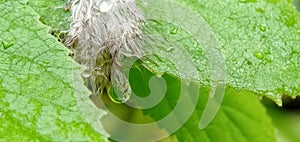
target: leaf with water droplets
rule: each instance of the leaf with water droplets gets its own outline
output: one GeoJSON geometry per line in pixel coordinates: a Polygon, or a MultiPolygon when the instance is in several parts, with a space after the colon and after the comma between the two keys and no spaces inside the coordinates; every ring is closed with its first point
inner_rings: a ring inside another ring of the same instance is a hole
{"type": "MultiPolygon", "coordinates": [[[[208,23],[217,36],[222,48],[220,49],[226,58],[227,73],[228,77],[227,82],[232,87],[245,90],[246,94],[253,94],[248,92],[256,92],[256,94],[269,96],[279,103],[281,102],[281,93],[292,95],[299,95],[300,90],[299,81],[300,74],[299,67],[299,52],[300,38],[299,15],[287,1],[269,0],[264,1],[250,0],[228,1],[211,1],[207,0],[201,1],[171,0],[192,9],[195,13],[201,15],[208,23]]],[[[205,53],[202,48],[201,43],[197,43],[185,30],[170,23],[153,19],[152,21],[148,22],[150,32],[156,32],[161,35],[176,42],[176,43],[185,47],[200,73],[202,81],[209,82],[210,78],[210,70],[205,53]]],[[[181,78],[181,75],[177,73],[167,56],[154,55],[153,61],[157,64],[151,64],[151,62],[144,62],[149,68],[161,75],[163,71],[181,78]]],[[[224,127],[224,131],[230,131],[227,126],[235,127],[234,124],[239,124],[243,121],[233,116],[243,115],[226,106],[222,108],[230,113],[227,119],[232,121],[230,123],[222,123],[224,115],[220,114],[218,119],[212,123],[219,124],[224,127]]],[[[219,137],[210,137],[209,132],[219,133],[224,134],[230,138],[230,133],[224,133],[219,129],[219,125],[213,125],[203,131],[203,137],[223,141],[223,135],[219,137]]],[[[37,10],[44,19],[45,23],[55,27],[51,22],[47,23],[49,19],[56,19],[56,22],[61,22],[61,19],[57,20],[55,16],[49,16],[41,10],[37,10]]],[[[246,97],[248,104],[241,108],[248,108],[240,112],[255,112],[262,109],[255,101],[258,107],[251,109],[246,107],[252,105],[253,102],[246,97]]],[[[183,137],[190,136],[191,140],[195,139],[199,139],[198,133],[188,132],[188,134],[179,132],[175,134],[183,137]],[[180,134],[187,134],[183,136],[180,134]]],[[[243,102],[243,97],[236,101],[234,96],[232,100],[225,98],[232,108],[236,109],[235,103],[239,103],[243,102]]],[[[188,129],[194,125],[195,119],[192,118],[181,130],[188,129]]],[[[235,132],[240,133],[242,136],[246,131],[239,131],[240,125],[236,125],[235,132]]],[[[163,108],[156,112],[151,112],[153,116],[161,114],[161,110],[166,110],[166,107],[163,108]]],[[[173,51],[173,46],[167,45],[165,51],[173,51]]],[[[7,65],[1,65],[0,69],[9,68],[7,65]]],[[[259,118],[264,114],[260,111],[256,117],[259,118]]],[[[249,120],[249,125],[254,124],[259,124],[249,120]]],[[[183,13],[179,16],[186,17],[190,16],[183,13]]],[[[247,130],[246,135],[252,135],[247,130]]],[[[5,21],[1,22],[5,28],[5,21]]],[[[173,96],[168,100],[173,101],[173,96]]],[[[4,57],[1,61],[7,61],[4,57]]],[[[200,108],[196,113],[204,109],[200,108]]],[[[248,125],[242,125],[246,129],[248,125]]],[[[6,116],[1,113],[0,117],[6,116]]],[[[41,0],[40,3],[47,3],[41,0]]]]}
{"type": "MultiPolygon", "coordinates": [[[[200,52],[204,48],[203,44],[197,41],[191,31],[201,29],[201,23],[191,23],[185,26],[179,22],[180,18],[185,19],[194,19],[197,14],[203,17],[217,37],[220,45],[220,50],[224,57],[226,65],[227,84],[238,89],[245,89],[252,91],[261,96],[267,96],[271,98],[280,105],[282,93],[292,96],[300,95],[300,59],[299,55],[300,49],[300,36],[299,32],[300,26],[300,15],[288,1],[268,1],[244,0],[228,2],[208,1],[195,1],[173,0],[174,3],[169,6],[162,6],[169,10],[176,12],[176,4],[180,4],[191,9],[194,13],[194,15],[183,12],[178,15],[173,15],[174,19],[169,21],[149,20],[146,33],[154,34],[158,34],[172,42],[176,42],[179,47],[183,47],[192,58],[193,62],[200,72],[200,77],[203,82],[209,84],[211,77],[211,65],[208,60],[210,56],[206,51],[200,52]],[[173,29],[176,29],[177,34],[173,34],[173,29]]],[[[157,58],[152,58],[152,62],[147,62],[147,66],[155,71],[165,71],[180,77],[175,68],[169,65],[168,56],[161,56],[157,58]],[[160,67],[168,67],[166,70],[160,67]]],[[[198,33],[205,35],[205,31],[198,33]]],[[[181,20],[181,22],[189,22],[186,20],[181,20]]],[[[149,17],[155,17],[150,14],[149,17]]],[[[145,8],[144,11],[149,12],[145,8]]]]}
{"type": "MultiPolygon", "coordinates": [[[[300,26],[300,15],[288,1],[266,0],[268,1],[246,0],[242,0],[231,2],[226,2],[220,3],[216,1],[199,1],[173,0],[170,2],[180,3],[186,7],[192,8],[195,13],[200,15],[205,19],[216,34],[222,48],[222,52],[226,58],[227,76],[227,83],[234,87],[253,91],[260,95],[265,95],[270,97],[281,105],[281,94],[288,94],[292,96],[299,95],[300,87],[299,54],[300,36],[299,32],[300,26]]],[[[180,45],[186,48],[200,72],[202,81],[210,80],[210,71],[205,51],[203,54],[201,43],[197,43],[190,34],[184,34],[180,26],[166,24],[158,20],[154,19],[150,22],[151,32],[160,30],[159,34],[169,39],[175,40],[180,45]]],[[[59,29],[62,27],[56,23],[64,22],[65,27],[69,24],[66,20],[70,14],[63,11],[64,1],[49,2],[51,1],[33,1],[28,0],[29,5],[38,11],[45,23],[59,29]],[[58,16],[48,16],[56,14],[58,16]]],[[[163,63],[169,61],[162,57],[156,56],[159,58],[153,58],[156,63],[150,62],[145,62],[153,71],[160,72],[164,71],[179,76],[170,63],[163,63]]],[[[184,13],[181,13],[182,17],[190,17],[184,13]]]]}
{"type": "MultiPolygon", "coordinates": [[[[71,21],[70,16],[72,15],[69,9],[73,8],[71,6],[71,1],[69,0],[50,0],[52,1],[46,0],[26,0],[26,4],[32,8],[38,13],[41,18],[40,17],[40,21],[49,26],[53,29],[62,30],[67,30],[71,21]]],[[[23,0],[18,0],[21,1],[23,0]]]]}

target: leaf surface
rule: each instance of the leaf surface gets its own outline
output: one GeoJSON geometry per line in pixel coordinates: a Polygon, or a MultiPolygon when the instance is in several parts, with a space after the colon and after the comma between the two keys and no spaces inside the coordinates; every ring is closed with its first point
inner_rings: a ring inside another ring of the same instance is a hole
{"type": "Polygon", "coordinates": [[[39,22],[37,13],[33,11],[30,7],[18,2],[9,2],[0,2],[0,41],[1,43],[0,50],[0,121],[1,125],[0,130],[0,139],[7,141],[94,141],[103,141],[104,139],[92,129],[89,123],[88,124],[80,111],[74,96],[73,79],[77,79],[81,80],[79,74],[75,74],[75,78],[73,78],[74,63],[68,55],[68,50],[53,37],[48,34],[49,28],[39,22]]]}

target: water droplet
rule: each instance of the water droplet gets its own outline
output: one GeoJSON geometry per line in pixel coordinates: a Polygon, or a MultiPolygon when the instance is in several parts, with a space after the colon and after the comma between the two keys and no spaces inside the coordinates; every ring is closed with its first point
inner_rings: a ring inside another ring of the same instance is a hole
{"type": "Polygon", "coordinates": [[[258,26],[261,31],[265,32],[266,31],[266,27],[262,25],[260,25],[258,26]]]}
{"type": "Polygon", "coordinates": [[[252,78],[254,75],[253,73],[250,73],[249,76],[250,77],[252,78]]]}
{"type": "Polygon", "coordinates": [[[270,63],[271,62],[273,61],[272,57],[268,57],[267,56],[266,61],[270,63]]]}
{"type": "Polygon", "coordinates": [[[50,62],[50,60],[44,60],[43,63],[45,64],[49,64],[50,62]]]}
{"type": "Polygon", "coordinates": [[[262,40],[263,39],[268,37],[265,35],[261,35],[262,40]]]}
{"type": "Polygon", "coordinates": [[[178,30],[178,28],[177,27],[173,27],[170,31],[170,34],[177,34],[178,30]]]}
{"type": "Polygon", "coordinates": [[[266,11],[262,8],[256,8],[256,10],[255,8],[256,12],[263,13],[266,11]]]}
{"type": "Polygon", "coordinates": [[[262,62],[263,65],[266,65],[268,62],[264,60],[262,62]]]}
{"type": "Polygon", "coordinates": [[[158,27],[163,25],[163,23],[162,22],[158,20],[151,19],[148,21],[150,21],[154,24],[152,25],[158,26],[158,27]]]}
{"type": "Polygon", "coordinates": [[[277,105],[282,106],[282,96],[279,94],[271,92],[266,92],[265,95],[273,99],[277,105]]]}
{"type": "Polygon", "coordinates": [[[82,72],[82,76],[86,78],[90,77],[91,76],[91,72],[87,70],[86,70],[82,72]]]}
{"type": "Polygon", "coordinates": [[[264,54],[261,52],[256,51],[256,53],[255,51],[253,55],[257,58],[260,59],[262,59],[264,58],[264,54]]]}
{"type": "Polygon", "coordinates": [[[161,78],[162,77],[164,73],[158,73],[155,75],[159,78],[161,78]]]}
{"type": "Polygon", "coordinates": [[[248,65],[253,65],[253,64],[250,60],[246,59],[247,66],[248,65]]]}
{"type": "Polygon", "coordinates": [[[271,54],[271,49],[270,48],[267,48],[263,49],[264,54],[271,54]]]}
{"type": "Polygon", "coordinates": [[[167,51],[171,51],[175,49],[176,48],[172,46],[168,48],[167,51]]]}
{"type": "Polygon", "coordinates": [[[239,2],[244,3],[257,2],[257,0],[239,0],[239,2]]]}
{"type": "Polygon", "coordinates": [[[116,69],[117,68],[113,68],[111,75],[111,84],[109,88],[108,89],[108,94],[111,100],[116,103],[124,103],[128,101],[130,99],[131,95],[131,87],[129,82],[127,78],[121,71],[116,69]]]}
{"type": "Polygon", "coordinates": [[[131,88],[129,84],[129,82],[126,82],[128,83],[122,85],[119,83],[115,84],[113,83],[112,85],[113,89],[110,89],[109,93],[108,94],[111,100],[116,103],[124,103],[128,101],[130,99],[131,95],[131,88]]]}
{"type": "Polygon", "coordinates": [[[107,12],[111,10],[113,6],[113,2],[109,0],[110,1],[103,1],[100,5],[100,12],[107,12]]]}
{"type": "Polygon", "coordinates": [[[284,13],[285,17],[284,15],[283,19],[285,23],[288,27],[294,26],[297,22],[294,16],[289,13],[284,13]]]}

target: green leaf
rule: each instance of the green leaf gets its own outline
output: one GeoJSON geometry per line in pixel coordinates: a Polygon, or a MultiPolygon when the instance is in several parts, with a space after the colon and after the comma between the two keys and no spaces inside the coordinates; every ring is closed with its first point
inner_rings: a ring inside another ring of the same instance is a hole
{"type": "Polygon", "coordinates": [[[300,11],[300,0],[294,0],[292,1],[294,5],[295,5],[297,10],[300,11]]]}
{"type": "MultiPolygon", "coordinates": [[[[196,121],[200,119],[206,103],[200,100],[196,112],[180,130],[175,133],[179,141],[236,141],[235,137],[240,141],[247,141],[257,138],[255,141],[275,141],[273,127],[263,107],[251,95],[255,94],[269,96],[278,103],[281,104],[281,94],[287,94],[294,96],[299,95],[300,85],[299,56],[300,46],[300,15],[292,8],[291,4],[285,1],[234,1],[230,2],[206,1],[187,1],[179,0],[171,4],[160,3],[153,4],[155,8],[157,15],[171,15],[175,18],[171,20],[158,19],[151,19],[146,30],[147,34],[158,34],[172,42],[179,44],[179,47],[184,47],[192,58],[194,63],[200,72],[201,81],[205,84],[209,84],[210,76],[210,70],[205,51],[203,51],[203,45],[195,40],[196,36],[191,33],[206,34],[205,31],[193,31],[201,28],[201,24],[193,23],[189,19],[195,20],[195,16],[190,13],[184,12],[177,12],[176,4],[180,4],[184,7],[191,8],[194,13],[203,17],[215,33],[220,44],[221,51],[225,56],[227,70],[227,82],[231,87],[226,90],[225,97],[218,113],[210,125],[202,131],[199,132],[196,121]],[[185,25],[180,23],[185,21],[191,23],[185,25]],[[241,89],[241,92],[234,89],[241,89]],[[241,97],[236,95],[241,93],[241,97]],[[175,33],[173,29],[177,29],[175,33]]],[[[166,70],[164,67],[168,67],[167,71],[177,76],[181,76],[173,65],[168,57],[178,55],[173,53],[168,56],[154,56],[147,66],[152,70],[160,73],[166,70]]],[[[174,90],[172,97],[168,98],[169,102],[164,103],[158,108],[144,112],[157,120],[159,120],[171,111],[176,104],[170,105],[176,99],[174,90]]],[[[148,10],[147,7],[143,9],[147,16],[154,17],[155,12],[151,12],[147,15],[148,10]]],[[[209,91],[200,93],[200,96],[207,96],[209,91]]],[[[164,50],[171,46],[165,44],[164,50]]]]}
{"type": "MultiPolygon", "coordinates": [[[[2,43],[0,49],[0,121],[1,125],[0,130],[0,141],[103,141],[104,139],[92,129],[89,123],[88,124],[80,111],[74,96],[73,78],[74,63],[68,56],[68,50],[53,37],[47,33],[50,28],[45,26],[39,22],[37,14],[30,7],[18,2],[10,2],[0,2],[0,43],[2,43]]],[[[79,74],[75,74],[74,79],[82,81],[79,74]]]]}
{"type": "Polygon", "coordinates": [[[43,0],[27,0],[27,5],[33,8],[40,16],[40,21],[45,24],[53,28],[53,29],[62,30],[68,30],[69,28],[71,14],[70,11],[71,5],[70,1],[64,0],[53,0],[49,1],[43,0]]]}
{"type": "MultiPolygon", "coordinates": [[[[257,141],[274,140],[273,129],[263,109],[251,92],[271,97],[279,103],[281,94],[298,95],[300,89],[299,70],[299,34],[299,15],[287,1],[282,0],[252,1],[199,1],[171,0],[174,2],[192,10],[195,14],[204,18],[215,33],[221,45],[221,51],[225,56],[227,71],[227,82],[232,88],[228,86],[221,110],[217,115],[211,125],[203,130],[198,130],[198,121],[206,103],[208,88],[202,88],[201,97],[196,110],[193,115],[184,126],[176,133],[177,139],[187,138],[191,140],[236,140],[246,141],[255,137],[257,141]],[[243,90],[237,92],[237,88],[243,90]]],[[[44,104],[51,106],[53,102],[63,106],[58,108],[58,112],[64,108],[73,108],[75,113],[69,118],[76,118],[74,127],[69,127],[47,120],[49,128],[55,129],[57,125],[64,129],[73,129],[68,132],[62,130],[58,132],[60,138],[83,129],[87,129],[89,135],[96,135],[84,121],[72,97],[72,87],[67,86],[71,83],[58,83],[68,80],[65,73],[60,60],[52,64],[48,69],[46,64],[56,59],[52,55],[42,60],[45,64],[40,63],[36,66],[36,59],[30,56],[28,57],[26,53],[42,52],[43,50],[32,51],[41,46],[33,48],[24,48],[30,45],[23,46],[14,44],[20,40],[12,38],[2,33],[5,29],[8,19],[19,20],[11,17],[19,15],[30,8],[22,9],[14,6],[9,9],[22,11],[8,17],[4,5],[1,10],[1,28],[1,50],[1,58],[3,62],[0,67],[1,73],[1,87],[0,95],[2,100],[8,96],[17,96],[8,94],[25,94],[13,92],[22,92],[31,93],[40,89],[38,97],[53,101],[44,104]],[[25,57],[34,61],[28,62],[39,70],[26,70],[28,74],[25,78],[15,79],[17,73],[26,71],[19,71],[20,67],[15,67],[11,71],[1,71],[9,69],[16,61],[10,58],[22,60],[25,57]],[[13,83],[22,81],[26,85],[30,84],[30,89],[22,89],[13,83]],[[50,88],[40,87],[46,81],[50,88]],[[49,73],[45,72],[53,69],[62,69],[49,73]],[[35,78],[36,72],[45,73],[35,78]],[[62,94],[65,99],[61,99],[57,94],[62,94]],[[52,81],[54,76],[58,76],[57,80],[52,81]],[[75,130],[75,126],[82,128],[75,130]],[[3,54],[7,52],[11,54],[3,54]]],[[[159,21],[155,19],[149,22],[146,32],[160,35],[167,38],[186,49],[200,73],[201,81],[206,85],[210,83],[210,68],[202,45],[196,41],[190,33],[190,29],[197,29],[197,25],[190,24],[189,28],[178,25],[171,21],[159,21]]],[[[33,135],[27,131],[22,131],[19,126],[30,128],[38,122],[32,121],[25,124],[26,120],[36,120],[9,106],[13,102],[21,104],[12,98],[5,103],[1,103],[1,107],[5,112],[1,112],[0,116],[11,118],[2,120],[4,124],[9,124],[3,128],[19,129],[18,135],[25,139],[30,139],[34,136],[55,140],[54,137],[37,134],[33,135]]],[[[166,71],[170,74],[175,75],[177,79],[182,76],[163,52],[173,49],[168,46],[163,48],[162,56],[155,55],[152,59],[156,64],[145,62],[149,70],[160,74],[166,71]]],[[[166,95],[170,97],[155,108],[159,109],[144,112],[157,119],[169,112],[176,101],[176,84],[180,83],[168,75],[164,75],[170,77],[165,80],[174,88],[166,95]]],[[[42,15],[42,21],[53,28],[65,18],[52,20],[56,16],[49,16],[47,9],[51,9],[53,5],[40,2],[28,1],[31,6],[42,15]],[[43,4],[44,10],[38,5],[43,4]]],[[[53,54],[58,58],[65,58],[67,54],[61,45],[55,46],[56,42],[51,38],[53,42],[49,42],[43,45],[52,45],[63,50],[63,55],[53,54]]],[[[182,13],[174,16],[187,18],[191,15],[182,13]]],[[[30,31],[37,31],[34,25],[24,28],[30,31]]],[[[46,36],[47,28],[44,32],[35,39],[46,36]]],[[[26,23],[37,22],[37,18],[26,23]]],[[[166,6],[157,2],[159,7],[166,6]]],[[[65,12],[61,9],[58,15],[65,12]]],[[[144,92],[136,94],[143,96],[144,92]]],[[[142,86],[140,91],[145,91],[142,86]]],[[[84,133],[78,132],[79,135],[88,133],[84,133]]],[[[139,91],[133,87],[133,91],[139,91]]],[[[4,136],[10,136],[3,132],[4,136]]],[[[20,36],[19,32],[14,35],[20,36]]],[[[36,117],[42,115],[37,113],[36,117]]],[[[135,81],[131,82],[133,86],[135,81]]]]}
{"type": "MultiPolygon", "coordinates": [[[[166,2],[151,4],[154,6],[144,6],[143,10],[147,17],[163,17],[162,20],[151,19],[147,29],[147,33],[158,34],[172,42],[175,42],[180,47],[184,48],[192,58],[194,64],[200,72],[200,78],[203,83],[209,82],[211,78],[210,74],[211,66],[207,60],[211,55],[204,50],[205,43],[198,43],[196,38],[199,34],[206,35],[206,30],[201,31],[202,27],[201,23],[195,23],[195,17],[203,17],[217,37],[221,48],[220,51],[225,57],[227,77],[227,84],[235,88],[248,90],[257,94],[269,96],[279,104],[281,104],[281,95],[286,94],[293,96],[300,95],[300,70],[299,66],[300,62],[300,15],[290,3],[284,0],[266,1],[228,1],[224,2],[216,1],[199,1],[171,0],[166,2]],[[177,13],[178,5],[187,9],[177,13]],[[178,29],[176,34],[172,34],[173,28],[178,29]],[[168,15],[173,18],[169,21],[165,20],[168,15]],[[184,11],[193,11],[188,14],[184,11]]],[[[170,61],[166,57],[156,56],[152,61],[147,64],[151,70],[160,72],[165,71],[161,67],[168,66],[167,72],[180,76],[176,70],[170,66],[170,61]]]]}
{"type": "MultiPolygon", "coordinates": [[[[202,85],[196,107],[192,114],[184,125],[174,133],[178,140],[179,141],[203,141],[207,142],[212,141],[212,142],[225,141],[268,141],[272,142],[275,141],[275,131],[270,118],[267,114],[265,109],[260,102],[260,100],[254,94],[244,90],[236,90],[227,86],[224,98],[219,111],[210,124],[204,129],[199,129],[199,122],[207,103],[208,95],[210,91],[209,87],[202,85]]],[[[169,114],[173,112],[175,107],[179,106],[178,102],[180,101],[180,95],[189,96],[189,94],[180,94],[181,90],[181,81],[171,76],[165,74],[161,77],[165,79],[168,88],[164,99],[156,106],[150,109],[143,110],[145,115],[149,115],[157,121],[161,120],[169,114]]],[[[149,87],[149,79],[155,74],[152,74],[148,71],[142,68],[139,70],[132,70],[130,75],[131,77],[131,82],[133,90],[139,97],[149,93],[151,91],[149,87]],[[143,75],[143,79],[139,77],[143,75]]],[[[182,116],[186,115],[188,110],[182,110],[182,113],[176,115],[177,117],[176,121],[169,122],[171,126],[179,122],[182,116]]],[[[159,126],[163,129],[169,128],[167,123],[159,126]]],[[[193,99],[195,97],[190,96],[189,99],[193,99]]],[[[185,105],[191,105],[190,103],[185,105]]]]}
{"type": "MultiPolygon", "coordinates": [[[[205,97],[200,97],[199,106],[195,109],[199,110],[193,114],[185,125],[179,130],[175,134],[180,141],[186,140],[189,141],[210,141],[214,142],[219,141],[254,141],[264,141],[275,142],[274,127],[271,122],[271,121],[264,108],[261,104],[258,98],[253,95],[253,94],[246,91],[237,91],[233,89],[228,87],[226,90],[225,96],[219,111],[211,123],[203,130],[199,130],[198,127],[195,127],[195,123],[204,114],[200,111],[204,108],[206,103],[203,101],[205,97]]],[[[206,92],[199,95],[201,96],[205,96],[206,92]]]]}

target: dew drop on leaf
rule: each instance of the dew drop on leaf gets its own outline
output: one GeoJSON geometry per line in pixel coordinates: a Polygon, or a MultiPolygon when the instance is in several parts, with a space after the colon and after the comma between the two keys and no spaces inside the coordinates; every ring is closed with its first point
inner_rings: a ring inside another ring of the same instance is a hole
{"type": "Polygon", "coordinates": [[[171,51],[175,49],[176,48],[172,46],[168,48],[167,51],[171,51]]]}
{"type": "Polygon", "coordinates": [[[257,0],[239,0],[239,2],[244,3],[257,2],[257,0]]]}
{"type": "Polygon", "coordinates": [[[253,54],[256,58],[261,59],[265,58],[264,57],[264,54],[261,52],[254,52],[254,54],[253,54]]]}
{"type": "Polygon", "coordinates": [[[50,63],[50,60],[44,60],[43,63],[48,64],[50,63]]]}
{"type": "Polygon", "coordinates": [[[266,27],[263,25],[259,25],[259,29],[263,32],[267,31],[266,30],[266,27]]]}
{"type": "Polygon", "coordinates": [[[82,76],[86,78],[90,77],[91,75],[92,74],[88,71],[86,70],[82,72],[82,76]]]}
{"type": "Polygon", "coordinates": [[[266,61],[270,63],[271,62],[273,61],[272,57],[268,57],[267,56],[266,61]]]}
{"type": "Polygon", "coordinates": [[[177,27],[173,27],[170,31],[170,34],[177,34],[178,30],[178,28],[177,27]]]}
{"type": "Polygon", "coordinates": [[[110,92],[108,94],[111,100],[116,103],[123,103],[127,102],[130,98],[131,94],[131,89],[129,85],[130,84],[125,84],[117,83],[119,84],[114,84],[111,86],[115,89],[110,90],[110,92]]]}
{"type": "Polygon", "coordinates": [[[237,60],[237,58],[231,58],[232,63],[233,62],[236,62],[237,60]]]}
{"type": "Polygon", "coordinates": [[[123,103],[127,102],[130,98],[131,94],[131,89],[130,84],[128,80],[121,71],[115,68],[112,70],[111,77],[111,88],[107,88],[109,89],[108,94],[111,100],[116,103],[123,103]]]}
{"type": "Polygon", "coordinates": [[[266,11],[262,8],[256,8],[256,10],[255,8],[256,12],[263,13],[266,11]]]}

